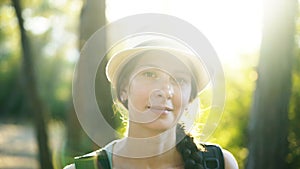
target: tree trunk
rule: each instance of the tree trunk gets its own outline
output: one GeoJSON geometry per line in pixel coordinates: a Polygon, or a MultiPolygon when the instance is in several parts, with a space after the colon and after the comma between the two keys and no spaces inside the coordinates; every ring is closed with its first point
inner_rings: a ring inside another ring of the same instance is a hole
{"type": "MultiPolygon", "coordinates": [[[[100,28],[106,24],[105,7],[105,0],[86,0],[81,12],[80,21],[80,34],[79,49],[81,49],[86,42],[91,36],[94,33],[100,28]]],[[[89,140],[87,134],[83,133],[78,121],[76,114],[73,106],[68,115],[67,129],[68,133],[68,149],[72,151],[73,149],[73,153],[83,153],[81,148],[77,145],[82,145],[87,148],[92,149],[93,147],[90,147],[93,143],[89,140]],[[85,142],[84,146],[81,142],[85,142]],[[91,144],[88,147],[87,144],[91,144]]],[[[96,93],[100,92],[105,99],[106,102],[102,105],[100,105],[101,111],[104,115],[109,123],[114,127],[114,121],[111,117],[112,111],[112,100],[110,96],[110,87],[108,82],[104,74],[100,74],[100,83],[101,87],[99,89],[96,93]]],[[[104,46],[107,40],[103,39],[104,46]]],[[[102,43],[97,45],[103,45],[102,43]]],[[[107,60],[103,62],[107,63],[107,60]]],[[[95,144],[94,148],[97,147],[95,144]]],[[[92,151],[90,150],[84,150],[87,151],[92,151]]],[[[110,133],[113,135],[115,133],[110,133]]]]}
{"type": "Polygon", "coordinates": [[[292,63],[294,52],[294,43],[295,21],[297,5],[297,0],[264,0],[264,24],[263,33],[258,70],[258,79],[255,92],[250,116],[249,133],[249,154],[246,169],[283,169],[287,168],[286,156],[288,151],[288,144],[287,140],[288,132],[288,110],[291,91],[291,81],[292,63]]]}
{"type": "Polygon", "coordinates": [[[50,152],[48,146],[47,125],[46,127],[45,111],[40,97],[38,93],[36,81],[34,73],[34,66],[32,58],[32,51],[29,40],[26,34],[25,30],[23,26],[22,10],[20,4],[21,1],[17,0],[12,0],[18,20],[20,31],[21,39],[23,64],[22,65],[24,76],[24,87],[27,95],[27,99],[30,105],[30,109],[32,112],[34,117],[34,121],[36,133],[38,144],[39,155],[40,167],[43,169],[53,169],[50,152]]]}

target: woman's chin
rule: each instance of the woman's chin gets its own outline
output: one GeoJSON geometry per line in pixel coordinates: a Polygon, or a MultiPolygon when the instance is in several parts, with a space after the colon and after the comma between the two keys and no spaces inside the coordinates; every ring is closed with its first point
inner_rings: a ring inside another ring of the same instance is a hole
{"type": "Polygon", "coordinates": [[[161,133],[166,131],[172,128],[173,128],[176,123],[176,121],[175,123],[173,116],[172,118],[168,117],[170,118],[159,118],[154,121],[149,123],[145,123],[144,126],[148,128],[149,130],[153,130],[161,133]]]}

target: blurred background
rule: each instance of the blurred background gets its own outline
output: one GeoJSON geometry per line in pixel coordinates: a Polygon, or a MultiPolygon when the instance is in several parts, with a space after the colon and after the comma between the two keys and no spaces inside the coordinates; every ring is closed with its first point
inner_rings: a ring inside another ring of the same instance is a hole
{"type": "MultiPolygon", "coordinates": [[[[297,0],[228,0],[224,1],[216,0],[154,0],[150,1],[140,0],[0,0],[0,169],[7,169],[57,169],[73,162],[73,157],[87,153],[99,148],[86,135],[79,125],[74,111],[72,99],[72,81],[74,68],[80,54],[80,50],[88,38],[100,27],[117,19],[134,14],[150,12],[169,14],[185,20],[197,27],[208,39],[216,50],[223,66],[226,80],[226,101],[223,115],[218,127],[208,141],[219,144],[233,153],[237,160],[241,169],[300,169],[300,51],[299,47],[300,33],[300,23],[297,0]]],[[[108,122],[120,130],[123,130],[120,118],[116,116],[107,118],[108,122]]],[[[104,112],[111,112],[111,106],[104,107],[104,112]]]]}

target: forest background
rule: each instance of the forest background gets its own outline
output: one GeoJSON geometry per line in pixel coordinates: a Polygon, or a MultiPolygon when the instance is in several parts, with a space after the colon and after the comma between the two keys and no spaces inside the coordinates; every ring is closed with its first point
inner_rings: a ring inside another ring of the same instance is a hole
{"type": "MultiPolygon", "coordinates": [[[[298,1],[294,0],[287,1],[281,0],[258,0],[198,1],[194,0],[182,1],[174,1],[168,0],[160,1],[130,0],[126,1],[110,0],[0,0],[0,168],[13,169],[41,168],[45,169],[60,168],[72,162],[74,156],[81,155],[99,148],[96,144],[92,142],[79,125],[74,111],[72,99],[72,83],[74,68],[80,54],[80,50],[89,37],[102,26],[123,17],[134,14],[150,12],[169,14],[183,19],[195,25],[208,39],[214,47],[223,66],[226,82],[226,99],[224,112],[217,128],[208,141],[219,144],[233,153],[237,160],[241,169],[281,169],[285,168],[294,169],[300,168],[300,53],[299,45],[300,35],[300,22],[298,10],[298,1]]],[[[108,118],[110,123],[122,131],[122,123],[118,115],[108,118]]],[[[108,112],[111,107],[106,107],[108,112]]]]}

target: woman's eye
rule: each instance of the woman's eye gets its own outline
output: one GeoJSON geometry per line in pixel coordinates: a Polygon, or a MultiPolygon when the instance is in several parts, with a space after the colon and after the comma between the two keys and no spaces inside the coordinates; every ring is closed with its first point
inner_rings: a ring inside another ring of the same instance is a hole
{"type": "Polygon", "coordinates": [[[182,85],[184,85],[188,83],[188,80],[184,78],[177,78],[175,79],[177,84],[182,85]]]}
{"type": "Polygon", "coordinates": [[[157,78],[157,74],[154,72],[144,72],[143,75],[144,77],[151,78],[157,78]]]}
{"type": "Polygon", "coordinates": [[[182,79],[177,79],[177,81],[180,85],[185,84],[186,84],[186,80],[181,78],[182,79]]]}

